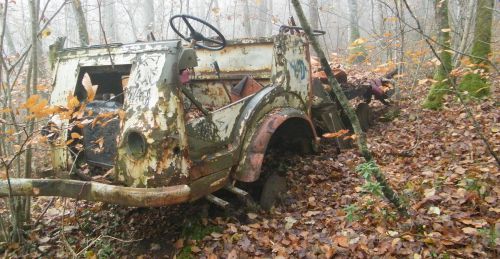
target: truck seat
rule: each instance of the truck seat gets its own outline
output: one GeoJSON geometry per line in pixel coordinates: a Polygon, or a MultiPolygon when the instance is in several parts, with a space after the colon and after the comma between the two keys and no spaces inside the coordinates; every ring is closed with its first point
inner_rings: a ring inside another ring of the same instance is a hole
{"type": "Polygon", "coordinates": [[[233,87],[232,88],[230,93],[231,103],[233,103],[241,99],[256,93],[264,87],[250,76],[245,76],[240,82],[233,87]]]}

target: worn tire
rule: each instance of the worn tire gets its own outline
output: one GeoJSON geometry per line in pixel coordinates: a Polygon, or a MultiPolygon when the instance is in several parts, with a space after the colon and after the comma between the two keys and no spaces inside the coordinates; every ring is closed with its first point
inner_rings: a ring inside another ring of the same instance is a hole
{"type": "Polygon", "coordinates": [[[357,106],[356,111],[356,113],[360,123],[361,127],[363,131],[367,131],[372,123],[372,113],[371,109],[367,103],[361,103],[357,106]]]}
{"type": "Polygon", "coordinates": [[[280,175],[276,172],[272,172],[265,180],[260,197],[260,205],[263,210],[269,211],[272,207],[276,205],[282,195],[286,193],[287,189],[286,182],[286,177],[280,175]]]}

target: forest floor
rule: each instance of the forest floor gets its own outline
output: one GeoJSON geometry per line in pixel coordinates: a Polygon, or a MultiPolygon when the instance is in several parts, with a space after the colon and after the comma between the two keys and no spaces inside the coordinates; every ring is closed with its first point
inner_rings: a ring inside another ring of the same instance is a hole
{"type": "MultiPolygon", "coordinates": [[[[10,244],[5,251],[5,256],[48,257],[66,258],[74,255],[90,258],[102,257],[181,258],[244,258],[248,257],[367,258],[377,257],[444,258],[498,258],[500,253],[500,168],[489,154],[462,106],[452,96],[448,98],[442,111],[423,110],[420,105],[429,87],[403,88],[399,112],[386,113],[387,109],[378,108],[386,117],[384,121],[380,120],[368,132],[369,143],[377,161],[390,182],[411,209],[411,218],[400,218],[386,201],[375,193],[363,190],[364,179],[354,170],[363,160],[355,149],[345,150],[338,154],[332,140],[324,141],[319,152],[313,155],[290,156],[281,167],[286,168],[289,190],[281,204],[271,212],[232,210],[228,213],[210,206],[203,200],[190,204],[160,208],[130,208],[58,198],[33,198],[33,218],[39,222],[30,233],[26,245],[10,244]]],[[[500,93],[497,88],[489,98],[480,103],[469,103],[469,107],[482,128],[483,132],[498,154],[500,148],[500,111],[498,102],[500,93]]]]}

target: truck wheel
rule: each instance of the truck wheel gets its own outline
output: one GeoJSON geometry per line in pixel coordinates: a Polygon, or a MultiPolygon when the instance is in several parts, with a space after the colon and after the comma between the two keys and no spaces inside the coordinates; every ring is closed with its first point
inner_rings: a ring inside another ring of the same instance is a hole
{"type": "Polygon", "coordinates": [[[277,172],[272,172],[265,180],[260,197],[260,205],[263,210],[268,211],[274,206],[275,206],[283,194],[285,194],[287,190],[286,182],[286,178],[284,176],[280,176],[277,172]]]}
{"type": "Polygon", "coordinates": [[[360,103],[357,107],[356,109],[356,113],[360,123],[363,131],[367,131],[372,123],[372,114],[371,109],[367,103],[360,103]]]}

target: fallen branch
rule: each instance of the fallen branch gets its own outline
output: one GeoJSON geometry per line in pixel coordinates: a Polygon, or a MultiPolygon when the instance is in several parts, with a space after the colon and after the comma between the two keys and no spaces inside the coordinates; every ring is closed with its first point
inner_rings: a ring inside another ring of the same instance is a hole
{"type": "Polygon", "coordinates": [[[373,176],[382,188],[382,192],[387,199],[393,204],[401,215],[406,216],[408,215],[408,210],[401,202],[397,194],[389,185],[382,172],[374,161],[371,153],[368,148],[365,134],[362,130],[358,119],[347,98],[343,92],[332,71],[324,53],[314,36],[311,28],[305,16],[300,3],[299,0],[292,0],[293,5],[299,19],[302,27],[309,39],[320,60],[323,70],[326,74],[328,79],[328,83],[331,87],[331,89],[347,115],[352,125],[356,137],[359,150],[367,162],[372,162],[375,167],[371,172],[373,176]]]}

